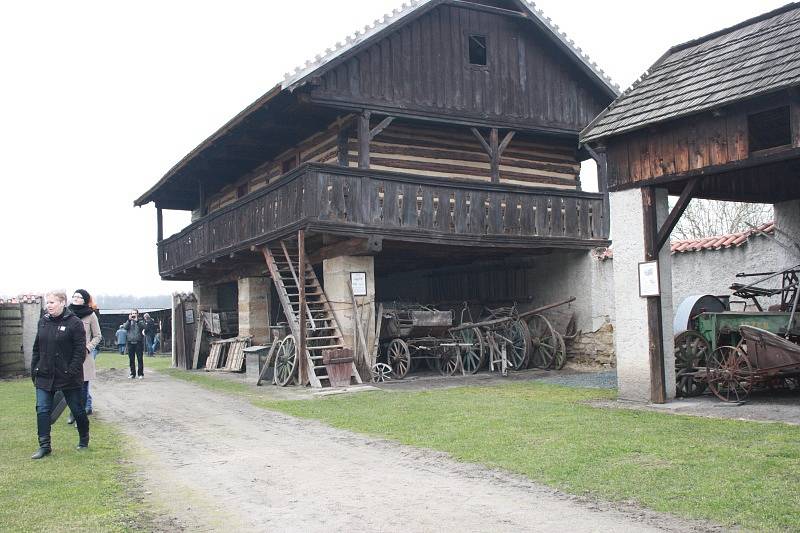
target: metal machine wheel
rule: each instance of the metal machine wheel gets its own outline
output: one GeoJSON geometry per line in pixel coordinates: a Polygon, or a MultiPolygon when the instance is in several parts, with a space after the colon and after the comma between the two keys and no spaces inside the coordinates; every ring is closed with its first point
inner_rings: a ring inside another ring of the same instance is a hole
{"type": "Polygon", "coordinates": [[[464,371],[471,374],[475,374],[485,363],[485,355],[484,340],[479,328],[472,328],[459,331],[456,335],[456,340],[464,344],[470,344],[471,346],[463,348],[461,352],[462,360],[464,371]]]}
{"type": "Polygon", "coordinates": [[[696,331],[688,330],[676,336],[674,340],[674,345],[676,380],[677,395],[687,397],[700,395],[707,387],[706,381],[696,375],[700,368],[705,367],[710,350],[710,346],[706,339],[696,331]]]}
{"type": "Polygon", "coordinates": [[[559,346],[555,336],[555,332],[550,323],[544,316],[536,314],[529,319],[528,324],[530,332],[531,344],[531,361],[534,366],[545,369],[551,368],[555,362],[556,356],[556,352],[559,346]]]}
{"type": "Polygon", "coordinates": [[[276,383],[281,386],[285,386],[291,383],[295,375],[297,363],[297,351],[295,341],[293,335],[288,335],[282,340],[280,345],[277,349],[277,353],[275,358],[274,373],[276,383]]]}
{"type": "Polygon", "coordinates": [[[751,364],[746,354],[741,350],[732,346],[721,346],[710,355],[708,360],[707,379],[710,390],[720,399],[727,402],[740,402],[746,400],[753,386],[753,373],[751,364]]]}
{"type": "Polygon", "coordinates": [[[401,379],[406,376],[411,366],[411,358],[408,345],[403,339],[393,339],[389,344],[387,351],[388,361],[396,378],[401,379]]]}
{"type": "Polygon", "coordinates": [[[522,370],[527,368],[531,344],[531,337],[530,332],[522,320],[517,319],[510,322],[500,333],[504,337],[509,341],[507,357],[509,366],[512,370],[522,370]]]}

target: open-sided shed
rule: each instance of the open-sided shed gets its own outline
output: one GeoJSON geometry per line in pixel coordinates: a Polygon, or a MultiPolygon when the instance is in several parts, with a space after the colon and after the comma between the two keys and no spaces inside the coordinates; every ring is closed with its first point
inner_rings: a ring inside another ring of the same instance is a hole
{"type": "Polygon", "coordinates": [[[643,77],[596,118],[581,134],[581,141],[605,163],[600,165],[601,180],[607,180],[610,193],[612,234],[615,244],[616,346],[621,397],[662,402],[675,393],[671,375],[672,355],[670,274],[669,235],[692,198],[776,204],[776,226],[784,236],[800,235],[800,66],[800,4],[794,3],[668,50],[643,77]],[[661,291],[659,296],[641,297],[636,283],[621,283],[626,279],[636,280],[639,262],[657,261],[661,291]],[[666,196],[680,196],[670,212],[666,196]]]}

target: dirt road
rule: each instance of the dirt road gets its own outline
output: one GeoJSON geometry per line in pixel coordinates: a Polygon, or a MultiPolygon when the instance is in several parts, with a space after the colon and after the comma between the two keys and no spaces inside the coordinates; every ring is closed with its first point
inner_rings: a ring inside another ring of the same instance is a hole
{"type": "Polygon", "coordinates": [[[125,379],[126,371],[102,371],[94,385],[98,418],[121,427],[139,451],[135,460],[147,498],[158,507],[163,530],[219,531],[395,531],[412,532],[627,531],[703,531],[709,527],[634,508],[617,508],[564,495],[509,474],[455,461],[444,454],[400,445],[259,409],[241,399],[211,391],[152,372],[142,381],[125,379]]]}

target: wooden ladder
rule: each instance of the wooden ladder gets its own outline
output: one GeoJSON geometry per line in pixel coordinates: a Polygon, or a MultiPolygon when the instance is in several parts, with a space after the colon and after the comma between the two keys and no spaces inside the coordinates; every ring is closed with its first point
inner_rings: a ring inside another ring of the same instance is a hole
{"type": "MultiPolygon", "coordinates": [[[[320,284],[312,265],[306,264],[305,272],[302,276],[298,273],[299,257],[297,242],[287,241],[278,241],[266,245],[262,250],[297,347],[300,349],[300,277],[305,285],[306,305],[306,365],[308,382],[315,388],[330,387],[330,380],[323,359],[322,350],[345,348],[339,324],[325,293],[320,284]]],[[[362,383],[354,362],[351,366],[351,377],[358,383],[362,383]]]]}

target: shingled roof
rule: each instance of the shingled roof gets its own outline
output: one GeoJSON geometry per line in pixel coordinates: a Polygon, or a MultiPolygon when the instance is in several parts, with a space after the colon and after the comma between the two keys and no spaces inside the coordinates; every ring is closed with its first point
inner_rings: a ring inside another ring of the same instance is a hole
{"type": "Polygon", "coordinates": [[[582,142],[592,141],[684,116],[716,108],[742,100],[800,84],[800,3],[795,2],[737,25],[671,48],[630,88],[584,129],[581,135],[582,142]]]}

